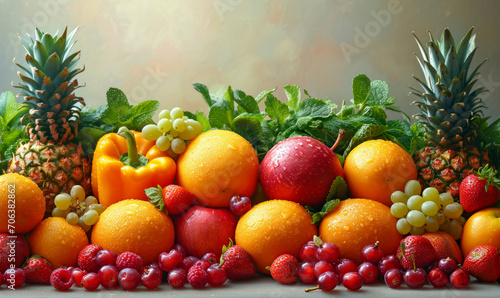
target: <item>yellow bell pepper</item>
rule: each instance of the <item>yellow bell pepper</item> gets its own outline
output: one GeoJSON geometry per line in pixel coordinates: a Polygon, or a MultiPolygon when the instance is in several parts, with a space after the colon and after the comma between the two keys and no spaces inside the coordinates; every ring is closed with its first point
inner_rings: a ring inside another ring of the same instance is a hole
{"type": "Polygon", "coordinates": [[[155,142],[144,139],[140,132],[130,131],[125,127],[121,127],[117,133],[110,133],[105,135],[99,140],[94,153],[94,157],[92,166],[91,181],[93,193],[99,200],[100,204],[107,206],[122,200],[131,199],[149,200],[144,191],[145,188],[161,186],[162,188],[172,183],[175,177],[176,171],[176,162],[165,152],[161,151],[155,146],[155,142]]]}

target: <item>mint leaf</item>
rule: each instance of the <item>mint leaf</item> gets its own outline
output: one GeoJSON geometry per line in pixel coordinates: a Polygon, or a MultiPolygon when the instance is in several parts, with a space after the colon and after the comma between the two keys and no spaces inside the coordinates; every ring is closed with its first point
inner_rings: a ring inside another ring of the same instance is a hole
{"type": "Polygon", "coordinates": [[[375,119],[381,123],[385,125],[387,116],[383,108],[376,106],[367,106],[362,113],[362,116],[369,117],[375,119]]]}
{"type": "Polygon", "coordinates": [[[398,140],[398,141],[407,152],[411,153],[411,149],[412,143],[413,138],[411,128],[409,122],[402,120],[387,120],[388,129],[385,134],[391,136],[398,140]]]}
{"type": "Polygon", "coordinates": [[[235,90],[234,93],[234,99],[237,103],[245,112],[250,113],[258,113],[260,112],[257,101],[251,96],[245,94],[243,91],[239,90],[235,90]]]}
{"type": "Polygon", "coordinates": [[[211,98],[209,91],[206,85],[198,83],[196,83],[192,85],[196,91],[200,92],[203,98],[209,107],[211,107],[214,102],[211,98]]]}
{"type": "Polygon", "coordinates": [[[106,132],[103,130],[97,128],[85,127],[81,129],[80,128],[79,134],[78,136],[82,146],[82,148],[86,154],[93,154],[94,151],[99,140],[106,132]]]}
{"type": "Polygon", "coordinates": [[[268,95],[265,102],[266,109],[265,110],[271,119],[276,120],[277,122],[280,126],[284,125],[286,119],[290,114],[290,112],[286,104],[278,100],[274,95],[270,94],[268,94],[268,95]]]}
{"type": "Polygon", "coordinates": [[[132,107],[127,114],[132,116],[132,123],[134,127],[131,129],[141,130],[144,125],[141,124],[152,118],[160,106],[159,102],[155,100],[146,100],[132,107]]]}
{"type": "Polygon", "coordinates": [[[370,79],[365,75],[364,74],[360,74],[353,79],[352,92],[353,90],[353,100],[355,105],[363,104],[367,99],[369,92],[370,94],[371,84],[370,79]]]}
{"type": "Polygon", "coordinates": [[[344,157],[347,157],[350,151],[360,144],[370,139],[374,139],[387,131],[387,125],[363,124],[359,130],[355,134],[352,138],[347,148],[344,152],[344,157]]]}
{"type": "Polygon", "coordinates": [[[232,130],[245,138],[248,142],[254,146],[258,143],[262,135],[262,128],[261,123],[263,119],[263,115],[259,114],[242,114],[237,116],[234,120],[232,128],[234,129],[232,130]]]}
{"type": "Polygon", "coordinates": [[[294,116],[298,117],[309,116],[315,118],[327,118],[331,116],[334,112],[333,107],[320,99],[311,98],[307,98],[301,102],[300,101],[299,107],[297,111],[294,116]]]}
{"type": "Polygon", "coordinates": [[[422,123],[417,122],[411,126],[411,129],[412,135],[416,142],[416,149],[419,150],[425,147],[429,144],[425,141],[425,137],[424,135],[426,130],[425,129],[422,123]]]}
{"type": "Polygon", "coordinates": [[[201,124],[202,128],[202,131],[207,131],[211,129],[211,126],[207,117],[202,111],[197,111],[196,114],[196,121],[197,121],[201,124]]]}
{"type": "Polygon", "coordinates": [[[122,121],[121,116],[126,115],[130,107],[127,98],[124,93],[120,90],[116,88],[111,88],[106,92],[107,101],[107,105],[104,110],[102,114],[102,121],[107,124],[114,125],[122,121]]]}
{"type": "Polygon", "coordinates": [[[288,106],[294,111],[296,112],[299,108],[299,104],[301,96],[299,87],[295,85],[288,85],[284,86],[286,97],[287,95],[288,101],[286,104],[288,106]]]}
{"type": "Polygon", "coordinates": [[[226,125],[231,125],[233,120],[233,111],[227,101],[223,99],[220,99],[213,104],[210,108],[208,117],[211,127],[222,129],[226,125]]]}
{"type": "Polygon", "coordinates": [[[305,207],[306,211],[312,216],[312,223],[318,225],[325,216],[326,216],[336,208],[340,202],[339,198],[334,200],[331,200],[326,202],[323,206],[321,210],[322,211],[317,212],[312,208],[308,206],[305,207]]]}
{"type": "Polygon", "coordinates": [[[266,90],[261,92],[255,99],[256,102],[259,103],[264,99],[267,98],[268,95],[273,93],[278,89],[276,88],[275,88],[271,90],[266,90]]]}
{"type": "Polygon", "coordinates": [[[348,188],[347,184],[344,179],[340,176],[338,176],[333,182],[330,188],[330,190],[327,197],[327,202],[336,198],[341,199],[346,199],[348,196],[348,188]]]}
{"type": "Polygon", "coordinates": [[[375,106],[379,107],[383,107],[387,105],[394,104],[394,98],[388,98],[389,90],[388,84],[384,81],[376,80],[371,82],[370,89],[365,105],[375,106]]]}

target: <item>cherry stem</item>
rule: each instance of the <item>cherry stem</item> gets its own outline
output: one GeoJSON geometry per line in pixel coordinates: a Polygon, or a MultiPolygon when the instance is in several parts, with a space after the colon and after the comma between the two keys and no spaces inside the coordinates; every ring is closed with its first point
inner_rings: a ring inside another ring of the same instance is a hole
{"type": "Polygon", "coordinates": [[[319,288],[319,286],[315,286],[317,287],[306,289],[305,288],[305,292],[309,292],[312,291],[320,289],[319,288]]]}
{"type": "Polygon", "coordinates": [[[336,148],[344,136],[345,135],[345,131],[343,129],[339,129],[339,133],[335,142],[331,148],[332,151],[336,148]]]}

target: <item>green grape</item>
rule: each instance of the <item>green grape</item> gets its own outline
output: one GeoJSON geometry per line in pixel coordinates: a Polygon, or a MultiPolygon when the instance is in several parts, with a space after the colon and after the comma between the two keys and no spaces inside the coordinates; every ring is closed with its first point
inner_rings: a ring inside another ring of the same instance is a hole
{"type": "Polygon", "coordinates": [[[84,200],[85,206],[91,206],[89,205],[97,204],[98,202],[97,198],[96,198],[93,196],[89,196],[84,200]]]}
{"type": "Polygon", "coordinates": [[[445,218],[445,221],[441,224],[440,225],[440,230],[447,232],[449,231],[450,222],[451,222],[449,218],[445,218]]]}
{"type": "Polygon", "coordinates": [[[171,141],[175,138],[170,134],[166,134],[165,136],[167,137],[169,141],[171,141]]]}
{"type": "Polygon", "coordinates": [[[157,125],[159,131],[163,133],[165,133],[169,132],[172,127],[172,122],[168,119],[160,119],[157,125]]]}
{"type": "Polygon", "coordinates": [[[433,201],[426,201],[422,204],[421,208],[422,212],[426,215],[429,216],[433,216],[437,214],[439,208],[437,204],[433,201]]]}
{"type": "Polygon", "coordinates": [[[158,118],[161,120],[162,119],[169,119],[171,118],[170,113],[172,113],[168,110],[164,110],[160,111],[158,118]]]}
{"type": "Polygon", "coordinates": [[[392,204],[390,209],[393,216],[397,218],[401,218],[405,217],[408,212],[408,207],[403,203],[400,202],[392,204]]]}
{"type": "Polygon", "coordinates": [[[455,219],[460,217],[461,216],[463,212],[463,208],[460,204],[455,202],[446,206],[443,211],[444,215],[449,218],[451,219],[455,219]]]}
{"type": "Polygon", "coordinates": [[[195,132],[193,127],[191,126],[187,126],[186,130],[181,133],[180,133],[179,137],[183,139],[184,140],[191,140],[195,138],[197,136],[195,132]]]}
{"type": "Polygon", "coordinates": [[[93,204],[89,206],[88,210],[93,210],[97,211],[99,215],[106,209],[106,207],[100,204],[93,204]]]}
{"type": "Polygon", "coordinates": [[[85,191],[82,186],[78,185],[74,185],[71,190],[70,193],[71,197],[77,201],[79,203],[84,201],[86,196],[85,191]]]}
{"type": "Polygon", "coordinates": [[[183,120],[185,121],[189,119],[189,117],[185,116],[183,116],[182,119],[183,120]]]}
{"type": "Polygon", "coordinates": [[[392,203],[398,203],[398,202],[406,204],[408,199],[408,197],[404,192],[400,191],[396,191],[391,194],[391,199],[392,203]]]}
{"type": "Polygon", "coordinates": [[[444,215],[441,211],[438,211],[436,215],[435,216],[439,224],[440,225],[441,225],[445,222],[446,218],[444,215]]]}
{"type": "Polygon", "coordinates": [[[169,149],[171,144],[171,143],[168,137],[166,136],[160,136],[156,142],[156,147],[161,151],[165,151],[169,149]]]}
{"type": "Polygon", "coordinates": [[[202,128],[201,124],[198,121],[190,119],[188,120],[186,120],[185,123],[189,126],[193,127],[194,131],[196,136],[202,133],[202,128]]]}
{"type": "Polygon", "coordinates": [[[444,207],[450,204],[454,203],[453,197],[448,193],[441,193],[440,196],[440,201],[442,206],[444,207]]]}
{"type": "Polygon", "coordinates": [[[431,201],[437,204],[441,203],[440,202],[440,199],[439,192],[436,188],[432,187],[427,187],[429,188],[425,188],[422,193],[422,198],[423,196],[424,201],[431,201]]]}
{"type": "Polygon", "coordinates": [[[410,234],[413,235],[423,235],[425,232],[425,228],[424,226],[420,227],[415,227],[414,225],[411,229],[410,234]]]}
{"type": "Polygon", "coordinates": [[[142,130],[142,134],[145,139],[151,141],[153,141],[159,138],[162,134],[162,133],[157,126],[158,125],[153,124],[149,124],[145,126],[144,126],[142,130]]]}
{"type": "Polygon", "coordinates": [[[174,138],[178,137],[180,133],[176,130],[173,128],[172,128],[169,133],[169,135],[173,138],[174,138]]]}
{"type": "Polygon", "coordinates": [[[60,217],[65,218],[70,211],[69,209],[63,210],[62,210],[57,207],[55,207],[52,211],[52,217],[60,217]]]}
{"type": "Polygon", "coordinates": [[[86,211],[82,217],[83,224],[84,223],[90,226],[94,225],[97,221],[99,217],[99,215],[97,211],[95,210],[88,210],[87,213],[86,211]]]}
{"type": "Polygon", "coordinates": [[[412,226],[417,227],[421,227],[425,225],[426,219],[425,215],[420,211],[414,210],[410,210],[412,211],[409,211],[406,217],[407,220],[412,226]]]}
{"type": "Polygon", "coordinates": [[[420,183],[416,180],[411,180],[407,182],[405,186],[404,192],[410,197],[414,195],[420,195],[421,193],[421,187],[420,183]]]}
{"type": "Polygon", "coordinates": [[[186,148],[186,146],[185,141],[179,138],[174,138],[171,143],[171,147],[173,152],[177,154],[180,154],[184,152],[186,148]]]}
{"type": "Polygon", "coordinates": [[[186,130],[187,126],[183,119],[175,119],[172,124],[173,129],[180,133],[184,132],[186,130]]]}
{"type": "Polygon", "coordinates": [[[178,107],[176,107],[172,109],[170,113],[171,119],[178,119],[183,117],[184,115],[184,113],[182,109],[178,107]]]}
{"type": "Polygon", "coordinates": [[[426,231],[431,232],[435,232],[439,231],[439,224],[436,218],[435,217],[427,216],[426,218],[426,222],[425,227],[426,231]]]}
{"type": "Polygon", "coordinates": [[[461,216],[456,219],[454,220],[461,224],[461,226],[464,226],[466,222],[466,219],[462,216],[461,216]]]}
{"type": "Polygon", "coordinates": [[[410,210],[421,210],[422,205],[424,202],[423,198],[419,195],[414,195],[410,197],[407,202],[407,205],[410,210]]]}
{"type": "Polygon", "coordinates": [[[62,194],[59,194],[55,197],[54,202],[55,206],[61,210],[65,210],[69,208],[70,207],[72,202],[72,198],[69,194],[65,193],[60,193],[62,194]]]}
{"type": "Polygon", "coordinates": [[[66,216],[66,220],[69,224],[74,225],[78,224],[79,218],[78,216],[75,212],[71,212],[66,216]]]}
{"type": "Polygon", "coordinates": [[[455,220],[451,220],[449,225],[447,233],[451,235],[455,240],[457,240],[461,238],[463,229],[462,225],[460,225],[460,223],[455,220]]]}
{"type": "Polygon", "coordinates": [[[88,232],[91,228],[92,227],[88,225],[83,222],[83,217],[80,217],[78,223],[78,225],[85,231],[83,232],[88,232]]]}
{"type": "Polygon", "coordinates": [[[405,218],[402,218],[398,220],[396,226],[397,230],[400,234],[405,235],[409,233],[412,227],[405,218]]]}

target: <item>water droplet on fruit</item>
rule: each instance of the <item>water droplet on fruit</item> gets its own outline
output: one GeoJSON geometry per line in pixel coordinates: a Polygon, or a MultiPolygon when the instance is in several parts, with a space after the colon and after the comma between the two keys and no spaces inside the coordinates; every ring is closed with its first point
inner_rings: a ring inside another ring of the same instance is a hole
{"type": "Polygon", "coordinates": [[[294,145],[294,149],[297,150],[299,148],[295,146],[294,145]]]}
{"type": "Polygon", "coordinates": [[[309,147],[313,147],[313,145],[309,143],[308,145],[309,147]]]}
{"type": "Polygon", "coordinates": [[[344,226],[344,228],[343,226],[344,230],[348,231],[349,230],[350,230],[349,226],[344,226]]]}
{"type": "Polygon", "coordinates": [[[233,145],[229,144],[228,143],[227,147],[232,150],[236,151],[237,150],[233,145]]]}
{"type": "Polygon", "coordinates": [[[283,167],[283,170],[286,170],[286,167],[283,167]]]}
{"type": "Polygon", "coordinates": [[[126,214],[130,215],[134,215],[136,213],[131,211],[126,211],[126,214]]]}
{"type": "Polygon", "coordinates": [[[371,215],[370,217],[369,215],[368,220],[373,221],[373,217],[371,215]]]}
{"type": "Polygon", "coordinates": [[[297,144],[301,146],[304,144],[300,142],[297,144]]]}
{"type": "Polygon", "coordinates": [[[279,164],[278,160],[275,160],[274,165],[275,168],[279,166],[279,164]]]}

